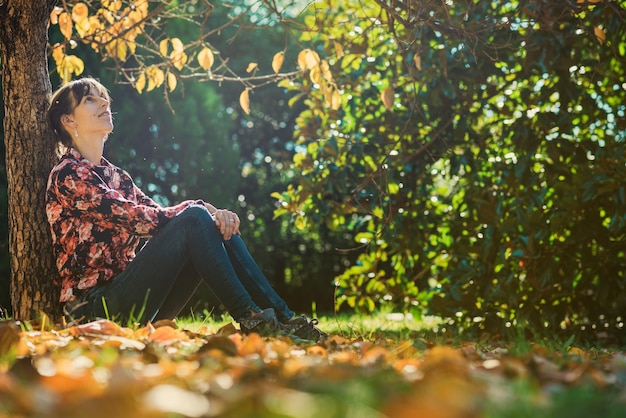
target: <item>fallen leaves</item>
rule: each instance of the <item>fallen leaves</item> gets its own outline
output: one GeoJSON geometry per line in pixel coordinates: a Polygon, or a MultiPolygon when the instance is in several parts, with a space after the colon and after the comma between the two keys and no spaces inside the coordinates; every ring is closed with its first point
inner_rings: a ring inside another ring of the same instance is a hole
{"type": "Polygon", "coordinates": [[[591,352],[573,346],[561,353],[534,345],[527,353],[512,355],[505,345],[479,346],[475,343],[448,345],[421,341],[385,339],[370,341],[333,335],[323,344],[295,342],[286,337],[268,338],[255,334],[243,336],[230,324],[214,332],[206,328],[198,332],[181,329],[171,320],[133,329],[103,320],[60,329],[25,330],[15,321],[0,322],[0,416],[84,417],[87,410],[90,417],[238,417],[242,416],[339,417],[349,416],[386,417],[472,418],[482,416],[485,405],[511,402],[516,382],[528,382],[538,403],[547,402],[547,388],[590,385],[600,390],[621,393],[621,402],[626,402],[626,356],[624,352],[591,352]]]}

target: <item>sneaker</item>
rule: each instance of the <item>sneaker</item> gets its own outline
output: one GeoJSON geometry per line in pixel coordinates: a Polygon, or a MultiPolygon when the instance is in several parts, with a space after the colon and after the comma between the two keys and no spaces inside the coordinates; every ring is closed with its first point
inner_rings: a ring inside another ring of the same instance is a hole
{"type": "Polygon", "coordinates": [[[328,335],[316,327],[318,320],[314,318],[310,319],[304,315],[297,317],[295,317],[283,324],[283,328],[290,334],[294,335],[301,339],[318,342],[324,342],[328,337],[328,335]]]}
{"type": "Polygon", "coordinates": [[[257,333],[263,336],[273,336],[279,334],[282,330],[273,308],[267,308],[260,312],[254,312],[250,316],[239,321],[240,329],[243,334],[257,333]]]}

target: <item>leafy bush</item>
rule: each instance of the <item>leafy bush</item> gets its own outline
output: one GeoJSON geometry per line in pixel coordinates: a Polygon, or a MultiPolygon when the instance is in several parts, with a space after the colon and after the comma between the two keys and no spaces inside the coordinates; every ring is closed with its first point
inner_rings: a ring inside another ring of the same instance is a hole
{"type": "Polygon", "coordinates": [[[359,260],[336,278],[341,292],[339,303],[367,311],[383,305],[441,315],[452,324],[498,330],[513,326],[591,329],[623,330],[626,295],[624,241],[626,191],[625,187],[626,89],[623,84],[626,55],[626,9],[616,3],[532,1],[459,3],[427,1],[394,8],[382,4],[349,2],[317,2],[307,21],[310,30],[302,39],[314,45],[298,57],[306,76],[289,87],[302,92],[307,107],[299,116],[296,135],[299,150],[292,163],[300,174],[294,185],[279,195],[282,205],[275,214],[295,213],[303,230],[310,232],[322,224],[336,231],[355,230],[359,260]]]}

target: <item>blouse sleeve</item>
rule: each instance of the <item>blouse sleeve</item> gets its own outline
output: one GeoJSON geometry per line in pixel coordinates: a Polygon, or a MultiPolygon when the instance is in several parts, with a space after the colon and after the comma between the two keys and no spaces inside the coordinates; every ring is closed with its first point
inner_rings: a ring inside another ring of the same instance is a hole
{"type": "Polygon", "coordinates": [[[55,193],[60,205],[77,217],[105,229],[118,229],[125,232],[142,237],[151,237],[172,218],[185,208],[197,202],[187,201],[172,207],[161,207],[148,197],[135,186],[136,191],[135,196],[125,196],[119,191],[111,188],[88,168],[83,166],[65,166],[57,175],[53,182],[55,186],[55,193]]]}

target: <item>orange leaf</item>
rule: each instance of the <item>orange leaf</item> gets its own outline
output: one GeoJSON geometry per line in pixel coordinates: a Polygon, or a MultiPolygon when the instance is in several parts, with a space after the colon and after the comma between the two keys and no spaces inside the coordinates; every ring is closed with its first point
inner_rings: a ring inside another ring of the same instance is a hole
{"type": "Polygon", "coordinates": [[[390,111],[393,107],[395,98],[393,89],[390,87],[386,87],[381,94],[381,99],[383,103],[384,106],[390,111]]]}
{"type": "Polygon", "coordinates": [[[250,333],[247,337],[243,339],[242,344],[239,348],[239,356],[246,356],[255,354],[259,354],[262,358],[266,352],[266,348],[263,339],[259,334],[255,333],[250,333]]]}
{"type": "Polygon", "coordinates": [[[248,73],[252,72],[258,68],[258,64],[253,62],[251,63],[249,63],[246,70],[248,73]]]}
{"type": "Polygon", "coordinates": [[[175,329],[169,326],[161,326],[163,327],[156,328],[156,330],[147,337],[151,341],[162,343],[168,342],[174,340],[187,340],[187,337],[179,332],[175,329]]]}
{"type": "Polygon", "coordinates": [[[66,39],[70,39],[72,35],[73,27],[73,25],[72,20],[70,16],[67,12],[64,12],[59,15],[58,20],[58,24],[61,32],[64,36],[66,39]]]}
{"type": "Polygon", "coordinates": [[[89,11],[88,12],[88,7],[83,3],[78,2],[80,3],[76,3],[72,9],[72,18],[74,22],[79,23],[86,19],[87,19],[89,11]]]}
{"type": "Polygon", "coordinates": [[[604,30],[601,27],[597,26],[595,27],[594,28],[594,34],[599,43],[603,45],[606,40],[606,34],[604,30]]]}

